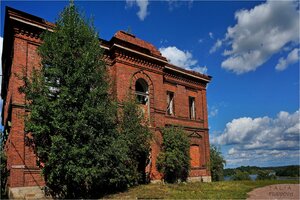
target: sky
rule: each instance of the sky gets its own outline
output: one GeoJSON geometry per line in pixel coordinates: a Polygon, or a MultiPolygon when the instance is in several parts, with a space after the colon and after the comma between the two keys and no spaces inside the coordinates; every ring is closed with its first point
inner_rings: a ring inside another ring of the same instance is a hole
{"type": "MultiPolygon", "coordinates": [[[[119,30],[129,30],[138,37],[151,43],[158,48],[165,57],[172,63],[183,68],[200,72],[212,76],[212,80],[207,87],[207,94],[210,135],[210,143],[219,147],[227,163],[226,168],[245,166],[275,166],[299,164],[299,140],[300,132],[299,109],[299,1],[177,1],[173,0],[157,1],[134,1],[75,1],[76,5],[84,12],[85,16],[94,18],[94,24],[101,38],[108,40],[119,30]]],[[[1,0],[0,38],[2,49],[2,43],[5,6],[9,6],[54,22],[62,10],[69,2],[63,1],[5,1],[1,0]]]]}

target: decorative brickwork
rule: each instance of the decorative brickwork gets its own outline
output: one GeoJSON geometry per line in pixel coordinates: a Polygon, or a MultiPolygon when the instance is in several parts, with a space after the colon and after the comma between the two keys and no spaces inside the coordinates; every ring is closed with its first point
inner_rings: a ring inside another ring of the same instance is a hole
{"type": "MultiPolygon", "coordinates": [[[[210,172],[207,165],[209,161],[209,140],[206,95],[206,86],[210,81],[212,77],[195,72],[188,71],[170,64],[153,45],[123,31],[118,31],[110,41],[100,40],[100,44],[104,51],[103,59],[109,67],[109,72],[112,82],[112,91],[120,103],[127,97],[128,93],[135,91],[135,85],[138,79],[144,80],[148,86],[148,109],[150,124],[154,137],[152,143],[151,162],[149,168],[151,180],[159,180],[162,176],[156,169],[156,159],[160,149],[162,141],[161,128],[172,125],[183,127],[190,138],[191,144],[191,165],[190,180],[210,180],[210,172]],[[174,93],[174,114],[167,115],[167,91],[174,93]],[[195,114],[194,119],[190,119],[189,110],[189,97],[194,98],[195,114]]],[[[30,74],[33,68],[39,68],[40,59],[37,52],[37,48],[41,44],[40,35],[43,31],[51,31],[54,25],[40,18],[11,8],[6,9],[2,66],[3,75],[1,96],[3,100],[2,124],[9,133],[5,147],[10,175],[8,182],[10,188],[18,187],[37,186],[41,187],[45,184],[40,174],[40,169],[37,165],[37,159],[32,148],[26,144],[26,136],[24,130],[25,100],[24,95],[19,92],[19,87],[24,84],[17,75],[30,74]]]]}

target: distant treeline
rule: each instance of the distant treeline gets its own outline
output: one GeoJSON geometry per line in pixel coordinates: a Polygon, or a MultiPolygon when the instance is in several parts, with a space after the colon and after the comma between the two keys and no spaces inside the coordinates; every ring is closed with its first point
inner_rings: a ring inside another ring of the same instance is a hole
{"type": "Polygon", "coordinates": [[[300,165],[291,165],[289,166],[270,167],[266,167],[248,166],[243,166],[236,168],[232,168],[224,169],[224,176],[231,176],[235,174],[237,170],[251,174],[258,174],[260,170],[272,173],[275,173],[276,176],[280,176],[299,177],[300,175],[300,165]]]}

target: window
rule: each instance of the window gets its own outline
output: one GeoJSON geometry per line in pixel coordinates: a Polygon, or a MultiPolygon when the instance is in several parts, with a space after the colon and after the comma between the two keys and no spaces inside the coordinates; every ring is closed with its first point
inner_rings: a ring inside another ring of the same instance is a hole
{"type": "Polygon", "coordinates": [[[195,98],[193,97],[189,97],[189,115],[190,119],[195,119],[196,118],[195,107],[195,98]]]}
{"type": "Polygon", "coordinates": [[[199,167],[200,167],[200,149],[198,145],[194,145],[190,146],[190,159],[191,157],[190,163],[192,168],[199,167]]]}
{"type": "Polygon", "coordinates": [[[147,82],[143,79],[138,79],[136,82],[135,86],[135,90],[137,101],[141,104],[146,105],[148,102],[149,93],[148,90],[148,86],[147,82]]]}
{"type": "Polygon", "coordinates": [[[168,90],[167,95],[167,114],[170,115],[174,115],[174,94],[173,92],[169,92],[168,90]]]}

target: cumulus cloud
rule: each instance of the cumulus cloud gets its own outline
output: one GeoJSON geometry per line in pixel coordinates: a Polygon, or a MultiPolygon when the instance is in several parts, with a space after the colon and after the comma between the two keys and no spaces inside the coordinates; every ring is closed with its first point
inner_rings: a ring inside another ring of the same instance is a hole
{"type": "Polygon", "coordinates": [[[288,54],[286,58],[282,57],[279,60],[275,68],[276,70],[281,71],[285,70],[290,64],[292,64],[296,63],[299,59],[299,48],[296,48],[294,49],[288,54]]]}
{"type": "Polygon", "coordinates": [[[214,37],[212,32],[209,32],[208,34],[211,39],[215,38],[214,37]]]}
{"type": "Polygon", "coordinates": [[[245,117],[234,119],[230,122],[226,124],[226,127],[222,134],[212,139],[212,143],[219,145],[224,145],[233,146],[227,153],[225,157],[230,164],[241,163],[246,161],[265,162],[270,161],[270,159],[279,158],[286,156],[299,157],[300,120],[299,110],[293,113],[289,113],[284,111],[279,112],[275,118],[271,118],[266,116],[255,118],[245,117]]]}
{"type": "Polygon", "coordinates": [[[149,13],[147,10],[149,3],[149,1],[147,0],[126,0],[126,6],[131,7],[135,5],[139,7],[139,11],[137,13],[138,16],[141,21],[143,21],[149,13]]]}
{"type": "Polygon", "coordinates": [[[230,49],[225,49],[223,55],[228,57],[221,64],[222,68],[229,70],[237,74],[241,74],[256,70],[260,66],[266,62],[270,57],[291,43],[299,44],[299,3],[292,1],[267,1],[267,2],[260,4],[249,10],[240,10],[235,13],[235,19],[237,20],[237,24],[232,27],[228,27],[227,32],[223,40],[227,45],[230,45],[230,49]]]}
{"type": "Polygon", "coordinates": [[[167,58],[167,59],[170,63],[182,68],[202,73],[206,73],[207,71],[207,66],[201,67],[197,65],[198,61],[197,60],[193,58],[192,54],[188,51],[185,51],[181,50],[174,46],[170,46],[168,47],[163,47],[159,48],[159,50],[162,54],[163,56],[167,58]]]}

